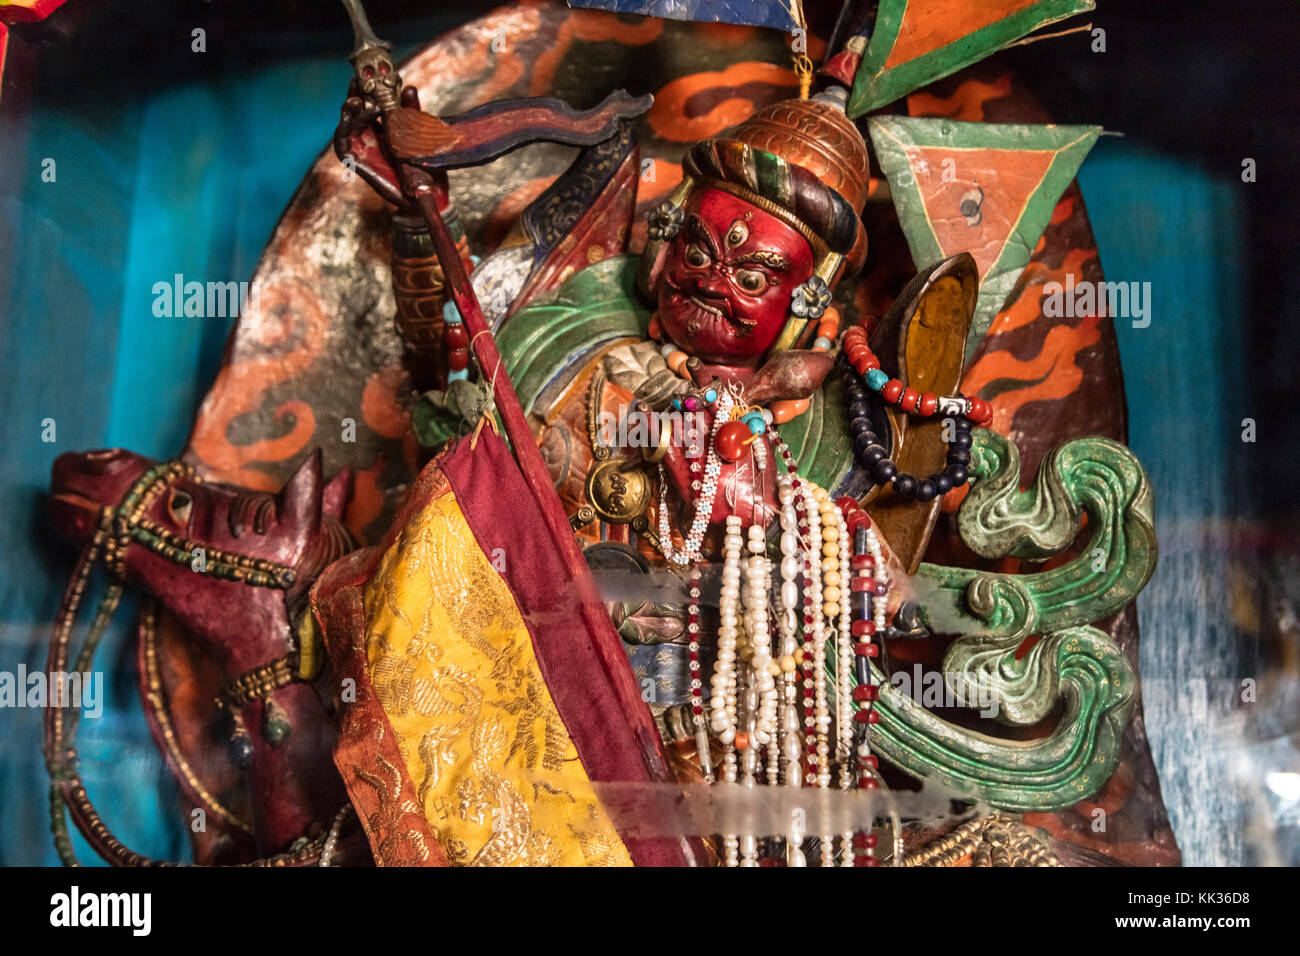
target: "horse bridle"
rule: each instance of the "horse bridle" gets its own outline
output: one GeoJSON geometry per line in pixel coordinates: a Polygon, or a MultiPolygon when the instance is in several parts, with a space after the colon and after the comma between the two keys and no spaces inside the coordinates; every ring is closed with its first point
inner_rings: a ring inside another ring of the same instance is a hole
{"type": "MultiPolygon", "coordinates": [[[[139,544],[172,563],[192,568],[196,550],[202,549],[205,574],[251,586],[288,591],[298,581],[298,572],[292,567],[203,545],[181,537],[145,517],[152,504],[179,479],[201,482],[193,467],[178,460],[152,466],[134,482],[119,504],[101,508],[94,533],[80,555],[56,616],[47,666],[49,687],[63,687],[58,677],[67,671],[72,632],[94,565],[101,559],[109,580],[77,656],[74,672],[89,672],[98,644],[106,632],[126,587],[125,559],[130,545],[139,544]]],[[[77,767],[75,736],[80,710],[60,695],[47,708],[44,752],[50,779],[50,819],[55,848],[64,865],[79,866],[67,826],[65,809],[85,838],[102,858],[116,866],[166,865],[129,849],[110,832],[87,794],[77,767]]],[[[231,680],[218,700],[218,706],[234,707],[298,680],[296,651],[231,680]]],[[[295,849],[243,865],[256,866],[294,866],[328,862],[347,811],[348,805],[340,810],[328,831],[310,840],[296,841],[295,849]]]]}

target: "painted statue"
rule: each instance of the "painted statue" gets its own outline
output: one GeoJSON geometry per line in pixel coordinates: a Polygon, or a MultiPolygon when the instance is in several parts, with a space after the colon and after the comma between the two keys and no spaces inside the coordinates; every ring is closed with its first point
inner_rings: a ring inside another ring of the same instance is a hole
{"type": "MultiPolygon", "coordinates": [[[[355,3],[347,3],[357,35],[351,86],[333,144],[354,202],[381,211],[390,228],[390,364],[364,386],[370,410],[392,395],[391,429],[412,480],[384,485],[384,463],[322,486],[319,457],[279,495],[200,481],[194,465],[84,456],[55,469],[64,533],[85,546],[80,575],[101,558],[117,587],[138,582],[156,596],[170,623],[147,633],[148,661],[215,681],[231,764],[193,772],[194,744],[157,732],[192,805],[239,801],[220,837],[195,846],[198,861],[455,865],[1044,865],[1087,861],[1047,821],[1111,786],[1135,709],[1136,671],[1106,620],[1129,605],[1155,567],[1151,493],[1141,466],[1117,440],[1082,435],[1044,450],[1031,477],[993,403],[970,388],[972,361],[1030,256],[1023,234],[1042,229],[1096,130],[928,121],[873,114],[906,91],[877,46],[887,26],[912,43],[906,4],[839,22],[819,73],[796,59],[798,88],[680,150],[680,174],[636,217],[645,172],[635,128],[657,105],[619,90],[585,111],[547,97],[496,98],[463,112],[426,111],[355,3]],[[487,249],[463,226],[457,170],[493,170],[520,147],[544,142],[578,148],[568,168],[540,185],[487,249]],[[708,832],[644,815],[667,792],[714,809],[757,787],[836,790],[846,816],[708,832]],[[885,181],[919,270],[902,287],[882,296],[868,270],[885,181]],[[972,807],[940,825],[871,800],[915,788],[917,780],[972,807]],[[1033,155],[1049,156],[1015,218],[997,208],[1033,155]],[[930,654],[935,700],[908,684],[908,661],[930,654]],[[944,179],[944,160],[964,149],[988,149],[982,164],[944,179]],[[298,785],[275,796],[257,782],[271,772],[298,785]],[[216,601],[247,608],[250,620],[225,616],[217,627],[216,601]],[[196,548],[211,579],[188,584],[196,548]],[[216,797],[203,779],[216,776],[237,794],[216,797]],[[372,495],[378,486],[397,488],[391,507],[372,495]],[[206,649],[206,661],[185,657],[191,639],[206,649]]],[[[54,783],[77,825],[117,862],[141,862],[101,828],[68,760],[54,783]]],[[[605,39],[656,25],[575,12],[577,30],[605,39]]],[[[61,615],[51,667],[65,663],[76,598],[61,615]]],[[[922,72],[930,81],[969,64],[969,43],[922,72]]],[[[153,681],[153,724],[169,727],[168,688],[153,681]]],[[[58,716],[50,747],[64,751],[69,737],[58,716]]]]}

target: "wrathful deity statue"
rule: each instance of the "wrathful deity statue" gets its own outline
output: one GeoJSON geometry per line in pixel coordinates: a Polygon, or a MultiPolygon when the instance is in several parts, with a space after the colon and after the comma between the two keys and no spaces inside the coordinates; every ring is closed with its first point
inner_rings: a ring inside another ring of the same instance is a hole
{"type": "MultiPolygon", "coordinates": [[[[1022,474],[1011,414],[970,386],[972,345],[979,350],[1029,256],[1024,232],[1044,228],[1095,130],[907,119],[878,112],[907,91],[875,52],[865,8],[838,24],[818,75],[796,61],[799,85],[675,151],[680,174],[647,198],[637,129],[660,105],[619,90],[585,111],[552,98],[491,99],[463,112],[420,109],[428,91],[402,83],[437,57],[398,69],[354,2],[353,82],[334,139],[339,209],[363,207],[391,241],[388,378],[366,378],[362,414],[390,393],[410,473],[394,482],[344,448],[324,457],[352,469],[325,485],[318,453],[281,490],[227,487],[199,445],[171,465],[113,452],[61,459],[54,476],[63,532],[86,549],[56,632],[51,666],[64,665],[85,575],[101,559],[113,582],[90,638],[127,584],[143,585],[160,605],[140,628],[151,721],[190,802],[223,810],[218,834],[195,843],[199,862],[562,865],[856,866],[1079,862],[1056,816],[1111,788],[1135,706],[1136,673],[1114,623],[1155,567],[1150,490],[1138,461],[1112,437],[1075,435],[1037,455],[1037,478],[1022,474]],[[459,170],[490,177],[519,147],[543,142],[578,148],[569,168],[538,187],[488,244],[463,225],[459,170]],[[892,198],[919,271],[883,292],[870,268],[868,232],[892,198]],[[218,686],[216,714],[177,712],[167,673],[218,686]],[[964,182],[929,175],[961,149],[983,152],[964,182]],[[190,726],[222,726],[229,755],[204,752],[190,726]],[[903,685],[923,664],[934,677],[935,701],[903,685]],[[203,571],[188,567],[194,548],[208,549],[203,571]],[[365,493],[392,487],[394,508],[365,493]]],[[[69,720],[57,711],[48,740],[55,790],[97,849],[121,863],[144,862],[110,835],[78,781],[69,720]]],[[[593,37],[634,30],[628,21],[560,11],[593,37]]],[[[964,46],[926,74],[927,82],[972,62],[964,46]]],[[[237,329],[228,368],[244,362],[237,329]]]]}

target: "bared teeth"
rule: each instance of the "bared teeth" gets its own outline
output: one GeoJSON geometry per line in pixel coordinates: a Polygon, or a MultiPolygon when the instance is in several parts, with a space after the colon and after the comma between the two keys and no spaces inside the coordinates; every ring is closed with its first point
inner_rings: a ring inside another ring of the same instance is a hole
{"type": "Polygon", "coordinates": [[[697,296],[691,295],[688,300],[699,307],[711,313],[725,317],[721,309],[710,305],[705,302],[697,296]]]}

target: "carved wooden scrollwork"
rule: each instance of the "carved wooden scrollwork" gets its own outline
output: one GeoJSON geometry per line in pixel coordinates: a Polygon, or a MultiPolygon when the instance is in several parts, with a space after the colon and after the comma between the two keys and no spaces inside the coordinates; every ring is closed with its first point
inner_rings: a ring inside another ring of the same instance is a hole
{"type": "Polygon", "coordinates": [[[1019,456],[1013,443],[996,433],[977,429],[971,471],[976,481],[959,512],[958,523],[964,541],[981,556],[1043,560],[1073,545],[1085,513],[1091,538],[1082,554],[1052,570],[1028,574],[1004,574],[923,564],[916,579],[927,623],[933,630],[960,634],[946,653],[943,668],[948,686],[960,700],[992,701],[1002,722],[1026,726],[1046,718],[1061,700],[1065,705],[1054,729],[1044,738],[1026,741],[1002,740],[957,726],[932,714],[888,683],[882,671],[872,672],[883,685],[873,743],[881,753],[917,777],[937,779],[960,792],[1010,810],[1045,810],[1070,805],[1096,792],[1115,769],[1122,732],[1131,712],[1135,680],[1129,661],[1106,633],[1088,625],[1126,606],[1149,580],[1157,558],[1151,486],[1139,462],[1124,446],[1104,438],[1077,439],[1053,450],[1044,460],[1033,487],[1021,492],[1019,456]],[[1017,650],[1034,634],[1041,639],[1017,659],[1017,650]]]}

